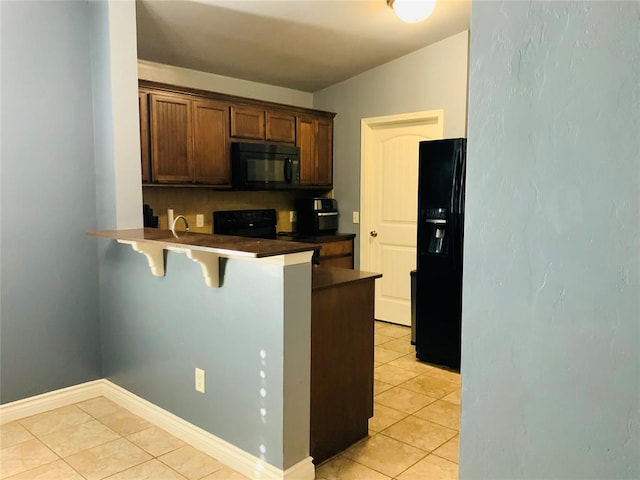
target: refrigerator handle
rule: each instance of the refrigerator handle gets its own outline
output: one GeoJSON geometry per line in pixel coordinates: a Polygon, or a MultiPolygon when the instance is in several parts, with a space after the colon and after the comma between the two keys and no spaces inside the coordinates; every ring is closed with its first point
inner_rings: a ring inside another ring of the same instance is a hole
{"type": "Polygon", "coordinates": [[[452,201],[451,218],[450,220],[452,231],[458,233],[451,236],[451,245],[454,265],[459,268],[458,253],[462,246],[462,234],[459,230],[462,228],[461,221],[462,206],[460,202],[463,201],[462,194],[463,190],[464,166],[465,159],[463,153],[462,148],[458,148],[455,155],[453,184],[452,191],[452,201]]]}
{"type": "Polygon", "coordinates": [[[454,161],[454,167],[451,186],[450,191],[450,205],[449,212],[452,214],[457,212],[457,207],[456,203],[457,199],[457,191],[458,183],[457,174],[458,176],[459,150],[456,153],[456,158],[454,161]]]}
{"type": "Polygon", "coordinates": [[[457,213],[462,214],[464,213],[465,189],[466,156],[462,154],[462,148],[459,153],[461,160],[460,164],[459,181],[457,185],[458,187],[458,198],[457,213]]]}

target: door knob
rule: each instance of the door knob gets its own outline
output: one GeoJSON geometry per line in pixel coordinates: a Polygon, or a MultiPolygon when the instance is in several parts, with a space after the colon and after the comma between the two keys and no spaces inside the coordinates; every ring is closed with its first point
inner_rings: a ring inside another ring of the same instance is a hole
{"type": "Polygon", "coordinates": [[[370,232],[370,236],[374,238],[377,237],[378,233],[378,232],[374,230],[370,232]]]}

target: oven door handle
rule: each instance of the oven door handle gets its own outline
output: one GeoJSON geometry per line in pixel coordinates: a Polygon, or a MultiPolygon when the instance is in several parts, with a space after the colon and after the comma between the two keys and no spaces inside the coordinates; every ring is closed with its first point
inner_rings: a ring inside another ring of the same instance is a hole
{"type": "Polygon", "coordinates": [[[290,184],[292,180],[293,166],[293,162],[290,158],[286,158],[284,164],[284,178],[286,183],[290,184]]]}

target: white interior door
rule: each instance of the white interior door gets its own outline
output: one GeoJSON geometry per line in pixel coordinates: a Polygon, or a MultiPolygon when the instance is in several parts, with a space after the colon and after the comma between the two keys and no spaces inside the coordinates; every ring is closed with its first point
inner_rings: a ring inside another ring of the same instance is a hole
{"type": "Polygon", "coordinates": [[[375,315],[376,319],[409,326],[411,322],[411,303],[410,272],[416,268],[418,149],[420,140],[439,139],[443,137],[443,110],[435,111],[362,119],[361,199],[360,270],[383,273],[383,277],[376,282],[375,315]]]}

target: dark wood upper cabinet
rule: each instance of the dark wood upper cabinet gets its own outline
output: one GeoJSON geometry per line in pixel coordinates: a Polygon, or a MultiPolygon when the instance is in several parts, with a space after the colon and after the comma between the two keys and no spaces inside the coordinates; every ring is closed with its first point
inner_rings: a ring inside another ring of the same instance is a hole
{"type": "Polygon", "coordinates": [[[163,84],[141,80],[139,84],[139,97],[142,182],[147,184],[210,185],[214,188],[227,189],[231,187],[231,142],[236,141],[268,142],[297,145],[300,149],[300,188],[331,189],[333,173],[333,113],[163,84]]]}
{"type": "MultiPolygon", "coordinates": [[[[228,104],[205,99],[194,99],[186,95],[149,93],[151,136],[151,171],[143,182],[161,183],[229,185],[231,178],[228,141],[229,109],[228,104]]],[[[143,167],[143,180],[145,175],[143,167]]]]}
{"type": "Polygon", "coordinates": [[[153,181],[171,183],[191,182],[193,174],[192,149],[192,106],[191,101],[177,95],[157,94],[151,93],[150,97],[151,131],[152,149],[151,154],[153,171],[152,176],[153,181]]]}
{"type": "Polygon", "coordinates": [[[292,114],[290,114],[279,112],[266,111],[266,135],[265,140],[274,142],[295,143],[296,117],[292,114]]]}
{"type": "Polygon", "coordinates": [[[261,140],[265,140],[265,114],[264,109],[261,109],[248,107],[230,106],[231,116],[231,136],[241,138],[261,140]]]}
{"type": "Polygon", "coordinates": [[[227,133],[229,121],[228,105],[220,102],[205,100],[193,101],[194,126],[193,147],[194,183],[225,185],[229,184],[231,176],[229,154],[228,137],[227,133]]]}
{"type": "Polygon", "coordinates": [[[300,183],[310,185],[314,184],[315,179],[316,159],[316,123],[313,117],[298,116],[296,120],[296,130],[297,134],[296,143],[300,150],[300,183]]]}
{"type": "Polygon", "coordinates": [[[295,143],[295,115],[289,113],[242,106],[231,106],[230,109],[231,120],[230,125],[230,137],[284,143],[295,143]]]}
{"type": "Polygon", "coordinates": [[[301,116],[297,118],[296,128],[297,132],[297,145],[300,149],[300,161],[301,183],[322,186],[332,186],[333,146],[333,119],[322,117],[307,117],[301,116]]]}
{"type": "Polygon", "coordinates": [[[329,118],[318,118],[316,121],[317,125],[316,132],[316,153],[317,157],[316,166],[316,174],[315,185],[331,186],[333,182],[333,120],[329,118]]]}
{"type": "Polygon", "coordinates": [[[139,91],[139,108],[140,130],[141,160],[142,183],[147,183],[151,181],[150,172],[150,148],[149,144],[150,140],[149,129],[149,116],[148,93],[144,91],[139,91]]]}

